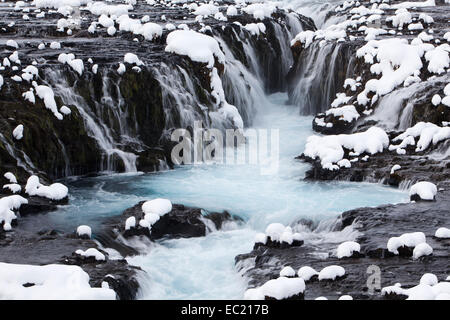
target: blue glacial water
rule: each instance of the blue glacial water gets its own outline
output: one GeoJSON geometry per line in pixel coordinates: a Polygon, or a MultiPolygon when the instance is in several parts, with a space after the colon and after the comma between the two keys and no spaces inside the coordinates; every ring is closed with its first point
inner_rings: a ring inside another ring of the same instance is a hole
{"type": "MultiPolygon", "coordinates": [[[[335,217],[343,211],[359,207],[408,201],[408,195],[403,191],[378,184],[341,182],[307,182],[302,180],[308,165],[293,159],[302,152],[307,137],[312,134],[311,125],[312,117],[300,117],[295,107],[283,105],[286,95],[278,94],[270,97],[266,105],[261,108],[254,122],[255,128],[279,128],[280,144],[280,160],[278,173],[270,175],[261,175],[260,168],[253,165],[229,165],[207,164],[181,167],[172,170],[150,174],[120,174],[81,179],[70,179],[66,181],[70,189],[70,204],[40,218],[53,228],[72,232],[79,224],[89,224],[93,229],[94,235],[104,217],[116,215],[140,201],[160,197],[168,198],[174,203],[201,207],[210,211],[226,210],[244,219],[245,223],[238,225],[230,225],[225,230],[212,232],[203,238],[168,240],[145,246],[145,254],[128,259],[129,263],[138,265],[148,273],[140,279],[142,285],[141,298],[150,299],[223,299],[242,298],[246,284],[245,279],[238,274],[234,265],[234,256],[248,252],[252,249],[254,234],[264,230],[269,223],[278,222],[289,224],[301,218],[308,218],[317,222],[335,217]]],[[[335,235],[337,243],[344,240],[335,235]]]]}

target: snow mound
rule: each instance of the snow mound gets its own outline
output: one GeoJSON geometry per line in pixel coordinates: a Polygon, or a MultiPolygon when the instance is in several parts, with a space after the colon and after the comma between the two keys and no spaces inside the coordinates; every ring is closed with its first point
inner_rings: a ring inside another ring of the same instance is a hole
{"type": "Polygon", "coordinates": [[[405,246],[406,247],[415,247],[420,244],[426,242],[426,237],[424,233],[422,232],[414,232],[412,233],[407,233],[403,234],[399,237],[392,237],[388,240],[387,247],[388,251],[396,255],[399,255],[398,248],[405,246]]]}
{"type": "Polygon", "coordinates": [[[280,277],[295,277],[295,271],[292,267],[288,266],[285,266],[280,272],[280,277]]]}
{"type": "Polygon", "coordinates": [[[305,148],[304,155],[313,159],[319,158],[321,162],[322,167],[331,170],[338,169],[339,167],[333,164],[343,159],[344,155],[344,148],[352,151],[357,154],[361,154],[365,152],[373,154],[383,151],[389,144],[389,139],[386,133],[383,129],[376,127],[370,127],[367,131],[359,133],[322,136],[317,136],[315,135],[308,137],[305,148]]]}
{"type": "Polygon", "coordinates": [[[47,198],[53,200],[62,200],[68,196],[68,188],[64,185],[60,183],[54,183],[49,186],[42,185],[39,180],[39,177],[33,175],[28,178],[27,183],[25,187],[25,192],[31,196],[38,196],[47,198]]]}
{"type": "Polygon", "coordinates": [[[142,206],[142,211],[146,214],[155,214],[159,216],[162,216],[168,213],[172,210],[172,205],[171,200],[158,198],[159,199],[155,199],[148,201],[144,202],[142,206]]]}
{"type": "Polygon", "coordinates": [[[215,57],[222,65],[225,61],[225,55],[221,50],[217,41],[213,38],[204,34],[190,30],[177,30],[171,32],[167,37],[165,51],[181,55],[188,56],[192,61],[206,63],[210,69],[214,66],[215,57]]]}
{"type": "Polygon", "coordinates": [[[261,300],[267,297],[279,300],[287,299],[296,295],[303,294],[305,289],[305,283],[303,279],[299,278],[295,278],[279,277],[279,278],[270,280],[265,283],[261,287],[247,290],[244,296],[245,299],[254,300],[261,300]]]}
{"type": "Polygon", "coordinates": [[[420,199],[425,200],[430,200],[428,201],[434,200],[437,193],[437,189],[436,185],[430,182],[422,181],[418,182],[412,186],[411,187],[409,191],[409,196],[412,197],[416,195],[420,197],[420,199]]]}
{"type": "Polygon", "coordinates": [[[450,229],[448,228],[442,227],[438,229],[437,229],[435,233],[435,237],[440,238],[450,238],[450,229]]]}
{"type": "Polygon", "coordinates": [[[0,199],[0,224],[3,224],[3,230],[7,231],[11,230],[11,224],[12,220],[16,219],[16,216],[13,210],[19,209],[22,204],[27,204],[28,200],[18,195],[14,195],[10,196],[4,197],[0,199]]]}
{"type": "Polygon", "coordinates": [[[1,263],[0,264],[0,299],[13,299],[36,300],[42,299],[49,300],[58,300],[67,299],[71,300],[88,299],[116,299],[116,294],[113,290],[105,288],[92,288],[89,284],[89,275],[78,266],[60,265],[54,264],[41,266],[1,263]],[[35,284],[31,286],[25,287],[24,284],[35,284]]]}
{"type": "Polygon", "coordinates": [[[352,241],[349,241],[342,243],[338,246],[336,255],[339,259],[347,257],[351,257],[355,251],[356,252],[359,253],[360,251],[360,244],[356,242],[352,241]]]}
{"type": "Polygon", "coordinates": [[[274,242],[285,243],[289,244],[290,246],[294,241],[298,241],[301,240],[301,235],[298,233],[293,233],[292,228],[288,226],[286,228],[283,224],[279,223],[273,223],[268,225],[265,231],[267,238],[274,242]]]}
{"type": "Polygon", "coordinates": [[[90,227],[86,225],[80,225],[79,227],[78,225],[76,232],[79,237],[88,236],[86,237],[91,238],[92,234],[92,231],[90,227]]]}
{"type": "Polygon", "coordinates": [[[11,183],[17,183],[17,180],[14,174],[10,172],[6,172],[4,175],[5,178],[11,183]]]}
{"type": "Polygon", "coordinates": [[[313,276],[317,276],[320,274],[316,270],[311,267],[308,266],[304,266],[300,268],[297,273],[298,277],[302,278],[306,281],[309,281],[313,276]]]}
{"type": "Polygon", "coordinates": [[[105,261],[106,259],[105,255],[95,248],[90,248],[85,251],[84,251],[80,249],[76,250],[76,254],[87,258],[92,257],[93,257],[98,261],[105,261]]]}
{"type": "Polygon", "coordinates": [[[404,144],[406,139],[416,138],[419,137],[419,139],[417,143],[416,152],[420,152],[425,150],[432,144],[434,145],[442,141],[450,138],[450,127],[440,127],[432,123],[428,122],[419,122],[413,126],[409,128],[404,132],[393,139],[393,141],[401,141],[401,144],[404,144]]]}
{"type": "Polygon", "coordinates": [[[430,255],[433,253],[433,249],[432,248],[429,244],[425,243],[420,243],[414,248],[413,253],[413,259],[418,259],[423,256],[430,255]]]}
{"type": "Polygon", "coordinates": [[[320,271],[318,276],[319,280],[319,281],[326,280],[334,280],[339,277],[343,277],[345,274],[345,270],[343,267],[335,265],[331,265],[333,266],[328,266],[324,268],[320,271]]]}
{"type": "Polygon", "coordinates": [[[23,137],[23,129],[24,129],[23,125],[19,124],[21,125],[19,125],[14,129],[12,133],[14,138],[17,140],[21,140],[23,137]]]}

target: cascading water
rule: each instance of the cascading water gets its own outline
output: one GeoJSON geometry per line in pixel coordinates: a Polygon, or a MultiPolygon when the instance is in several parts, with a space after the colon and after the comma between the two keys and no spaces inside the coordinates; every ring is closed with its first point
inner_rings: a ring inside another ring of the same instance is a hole
{"type": "MultiPolygon", "coordinates": [[[[168,198],[173,202],[204,208],[209,211],[227,210],[243,219],[244,223],[231,223],[223,230],[210,232],[206,237],[163,241],[151,244],[145,243],[134,243],[146,253],[126,260],[130,263],[139,266],[147,273],[139,279],[142,286],[140,297],[153,299],[182,298],[198,299],[241,298],[246,287],[246,280],[240,276],[234,265],[234,256],[251,250],[255,233],[263,231],[269,223],[276,222],[295,225],[299,218],[311,219],[316,222],[333,219],[342,211],[356,207],[377,205],[388,202],[402,202],[408,199],[406,192],[375,184],[340,182],[329,183],[307,182],[302,180],[308,165],[293,159],[302,151],[307,136],[311,134],[311,117],[299,117],[295,107],[283,105],[287,97],[282,93],[270,97],[259,109],[252,128],[279,129],[280,144],[279,171],[269,175],[261,175],[260,166],[250,164],[230,165],[213,163],[178,167],[173,170],[144,175],[117,175],[88,179],[75,180],[69,183],[72,195],[70,206],[41,217],[48,224],[60,229],[71,231],[81,223],[90,225],[95,232],[105,216],[116,215],[140,201],[159,197],[168,198]]],[[[317,231],[303,230],[307,243],[337,243],[354,238],[355,234],[351,232],[331,232],[331,223],[321,223],[317,231]]]]}
{"type": "Polygon", "coordinates": [[[96,103],[94,108],[91,108],[84,98],[78,94],[74,88],[69,85],[61,70],[52,69],[47,71],[46,80],[54,90],[56,96],[60,97],[64,104],[75,106],[83,118],[85,126],[89,135],[95,139],[100,149],[104,154],[105,160],[101,165],[101,171],[115,171],[113,155],[117,155],[122,161],[126,172],[136,172],[136,160],[137,156],[133,153],[124,151],[119,148],[128,141],[131,135],[128,131],[128,126],[122,122],[126,116],[126,112],[123,112],[120,104],[116,105],[114,101],[108,94],[108,89],[109,81],[104,76],[103,83],[105,87],[103,91],[104,95],[101,100],[102,103],[96,103]],[[111,122],[119,122],[118,135],[126,138],[124,142],[117,142],[113,137],[111,122]],[[103,118],[104,110],[110,117],[105,120],[103,118]]]}
{"type": "Polygon", "coordinates": [[[291,103],[299,106],[300,113],[305,115],[314,114],[325,111],[329,108],[332,101],[336,98],[335,94],[342,91],[345,79],[351,77],[350,71],[353,68],[347,67],[352,65],[352,59],[342,59],[342,55],[345,54],[346,50],[341,43],[330,43],[322,44],[316,41],[301,53],[302,57],[296,67],[295,76],[295,86],[289,89],[289,97],[291,103]],[[342,63],[349,60],[348,64],[342,63]]]}

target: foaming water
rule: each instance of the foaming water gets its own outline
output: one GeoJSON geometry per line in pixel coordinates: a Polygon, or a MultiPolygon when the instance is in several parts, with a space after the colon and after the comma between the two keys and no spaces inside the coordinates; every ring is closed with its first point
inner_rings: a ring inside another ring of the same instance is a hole
{"type": "MultiPolygon", "coordinates": [[[[312,134],[311,127],[312,117],[299,117],[296,107],[283,105],[287,95],[279,94],[270,97],[259,109],[254,121],[254,128],[279,129],[279,171],[270,175],[262,175],[259,167],[255,165],[204,164],[180,167],[175,169],[151,174],[115,175],[68,181],[71,192],[71,204],[42,217],[49,226],[71,232],[80,224],[89,224],[95,232],[104,217],[120,214],[124,210],[142,200],[163,197],[177,203],[204,208],[209,211],[227,211],[244,219],[242,224],[231,224],[224,230],[211,232],[205,237],[200,238],[168,240],[152,244],[146,250],[147,254],[128,258],[129,263],[139,266],[148,273],[140,279],[142,285],[141,298],[148,299],[225,299],[242,298],[246,285],[245,279],[238,274],[234,265],[234,256],[251,251],[255,233],[263,231],[269,223],[278,222],[290,224],[303,217],[317,222],[334,218],[343,211],[362,206],[374,206],[385,203],[395,203],[407,201],[407,193],[377,184],[341,182],[307,182],[302,179],[309,165],[293,159],[302,152],[307,137],[312,134]]],[[[339,242],[355,236],[353,232],[334,234],[324,226],[320,231],[311,235],[306,231],[305,236],[315,244],[326,242],[339,242]]]]}

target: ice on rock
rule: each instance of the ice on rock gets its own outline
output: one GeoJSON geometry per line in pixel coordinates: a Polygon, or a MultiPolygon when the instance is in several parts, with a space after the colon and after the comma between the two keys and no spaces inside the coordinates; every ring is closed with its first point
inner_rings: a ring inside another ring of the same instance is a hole
{"type": "Polygon", "coordinates": [[[428,244],[424,242],[425,243],[421,243],[416,246],[415,247],[413,251],[413,259],[418,259],[423,256],[430,255],[434,252],[433,251],[432,247],[428,244]]]}
{"type": "Polygon", "coordinates": [[[338,246],[336,255],[339,259],[347,257],[351,257],[355,252],[359,253],[360,251],[360,244],[356,242],[352,241],[347,241],[343,243],[342,243],[338,246]]]}
{"type": "Polygon", "coordinates": [[[95,248],[90,248],[85,251],[84,251],[80,249],[76,250],[76,254],[87,258],[92,257],[93,257],[98,261],[105,261],[106,259],[105,255],[95,248]]]}
{"type": "Polygon", "coordinates": [[[76,300],[80,299],[85,300],[112,299],[116,299],[116,294],[114,290],[103,288],[92,288],[89,283],[89,275],[78,266],[62,265],[57,264],[40,266],[15,264],[0,263],[0,298],[5,299],[38,300],[42,299],[47,300],[60,300],[65,299],[72,300],[76,300]],[[25,283],[38,284],[30,287],[24,287],[25,283]]]}
{"type": "Polygon", "coordinates": [[[439,238],[443,238],[446,239],[450,238],[450,229],[448,228],[442,227],[438,229],[437,229],[435,233],[435,237],[439,238]]]}
{"type": "Polygon", "coordinates": [[[399,248],[404,246],[409,247],[415,247],[420,244],[426,242],[426,237],[424,233],[422,232],[414,232],[412,233],[407,233],[403,234],[399,237],[392,237],[388,240],[387,247],[388,251],[392,253],[397,255],[399,254],[398,249],[399,248]]]}
{"type": "Polygon", "coordinates": [[[86,225],[80,225],[79,227],[78,225],[76,232],[79,237],[80,237],[87,236],[85,237],[91,238],[92,234],[92,231],[90,227],[86,225]]]}
{"type": "Polygon", "coordinates": [[[297,273],[298,277],[302,278],[306,281],[309,281],[313,276],[317,276],[320,274],[316,270],[311,267],[308,266],[304,266],[300,268],[297,273]]]}
{"type": "Polygon", "coordinates": [[[221,50],[217,41],[213,38],[204,34],[190,30],[178,30],[170,32],[167,38],[165,51],[181,55],[187,55],[192,61],[206,63],[209,69],[214,66],[215,58],[222,64],[225,62],[225,55],[221,50]]]}
{"type": "Polygon", "coordinates": [[[14,129],[12,133],[14,138],[17,140],[21,140],[23,137],[23,132],[24,128],[22,124],[19,125],[14,129]]]}
{"type": "Polygon", "coordinates": [[[280,272],[280,277],[295,277],[296,274],[294,269],[292,267],[288,266],[285,266],[280,272]]]}
{"type": "Polygon", "coordinates": [[[38,196],[47,198],[53,200],[62,200],[68,196],[68,188],[64,185],[60,183],[54,183],[49,186],[42,185],[40,182],[38,176],[33,175],[28,178],[27,183],[25,187],[25,191],[28,195],[33,196],[38,196]]]}
{"type": "Polygon", "coordinates": [[[423,181],[419,182],[410,187],[409,196],[412,197],[416,195],[421,199],[424,200],[430,200],[428,201],[434,200],[437,193],[437,189],[436,185],[430,182],[423,181]]]}

